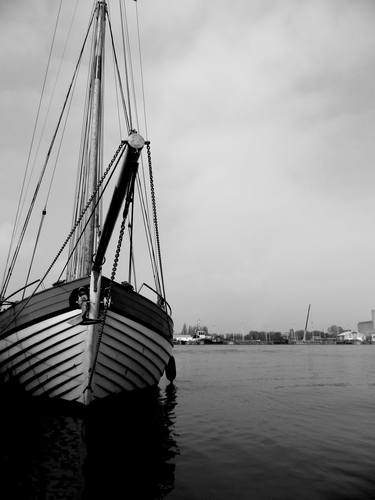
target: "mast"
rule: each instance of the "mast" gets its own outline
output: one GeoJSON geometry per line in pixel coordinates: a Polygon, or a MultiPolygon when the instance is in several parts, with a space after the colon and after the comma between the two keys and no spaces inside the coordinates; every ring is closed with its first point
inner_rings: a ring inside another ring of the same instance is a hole
{"type": "MultiPolygon", "coordinates": [[[[102,144],[102,113],[103,91],[103,84],[102,80],[104,53],[106,2],[98,2],[97,9],[97,17],[96,48],[93,60],[93,80],[91,81],[92,91],[92,98],[91,117],[92,115],[89,157],[88,182],[88,194],[93,193],[97,185],[101,169],[100,160],[100,152],[102,144]]],[[[98,227],[98,213],[90,219],[84,240],[83,275],[90,275],[92,263],[92,258],[95,251],[96,243],[96,227],[98,227]]]]}
{"type": "Polygon", "coordinates": [[[311,304],[309,304],[307,314],[306,321],[305,325],[303,338],[303,342],[306,342],[306,336],[308,323],[310,310],[311,304]]]}
{"type": "MultiPolygon", "coordinates": [[[[79,161],[79,174],[77,180],[75,207],[73,213],[73,223],[86,205],[89,199],[96,188],[102,172],[103,129],[104,57],[105,30],[107,9],[106,1],[97,1],[95,16],[96,20],[93,35],[93,46],[90,63],[90,69],[88,87],[88,93],[84,112],[81,143],[81,149],[79,161]]],[[[71,240],[69,252],[72,256],[67,269],[67,281],[90,275],[93,256],[96,250],[97,242],[100,230],[101,218],[101,209],[99,205],[95,209],[95,214],[89,211],[81,223],[80,229],[71,240]],[[84,229],[84,233],[81,239],[80,232],[84,229]]],[[[90,206],[95,207],[99,193],[97,193],[90,206]]]]}

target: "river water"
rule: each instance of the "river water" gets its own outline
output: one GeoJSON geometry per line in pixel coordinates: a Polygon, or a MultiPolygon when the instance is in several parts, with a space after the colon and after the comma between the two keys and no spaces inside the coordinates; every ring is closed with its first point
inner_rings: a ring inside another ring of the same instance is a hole
{"type": "Polygon", "coordinates": [[[143,397],[120,398],[106,405],[99,405],[87,414],[64,409],[37,408],[28,404],[3,406],[0,419],[3,431],[0,465],[2,499],[113,499],[228,500],[295,500],[369,500],[375,498],[375,402],[375,346],[328,345],[260,346],[193,346],[175,346],[177,377],[173,387],[163,378],[158,389],[143,397]]]}

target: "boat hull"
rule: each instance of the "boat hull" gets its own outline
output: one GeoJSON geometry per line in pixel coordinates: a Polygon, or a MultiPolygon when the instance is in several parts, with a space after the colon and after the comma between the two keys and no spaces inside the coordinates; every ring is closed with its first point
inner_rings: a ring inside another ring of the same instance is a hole
{"type": "MultiPolygon", "coordinates": [[[[115,394],[148,388],[158,384],[167,366],[172,353],[172,338],[173,324],[169,315],[158,305],[126,287],[114,282],[111,287],[111,300],[106,312],[104,323],[84,324],[80,308],[72,303],[72,297],[78,288],[89,285],[89,278],[83,278],[42,291],[0,313],[0,374],[4,383],[12,385],[31,395],[79,402],[85,404],[115,394]]],[[[101,285],[103,292],[111,283],[104,277],[101,285]]],[[[102,304],[100,314],[105,311],[102,304]]]]}

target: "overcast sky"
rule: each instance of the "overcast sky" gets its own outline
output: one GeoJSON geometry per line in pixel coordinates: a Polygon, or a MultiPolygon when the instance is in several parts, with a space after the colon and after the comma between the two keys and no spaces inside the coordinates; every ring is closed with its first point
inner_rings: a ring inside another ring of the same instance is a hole
{"type": "MultiPolygon", "coordinates": [[[[247,333],[250,329],[280,330],[303,329],[309,302],[311,306],[310,328],[324,329],[333,324],[356,329],[358,321],[369,320],[375,304],[375,3],[371,0],[238,0],[231,2],[220,0],[139,0],[149,136],[152,142],[161,238],[168,301],[172,306],[176,331],[180,331],[183,323],[207,325],[211,331],[247,333]]],[[[0,253],[4,262],[19,185],[25,163],[59,0],[13,1],[0,0],[0,253]]],[[[78,19],[84,19],[93,2],[80,0],[78,19]]],[[[62,2],[68,19],[74,0],[62,2]]],[[[67,51],[67,58],[73,57],[74,47],[67,51]]],[[[70,219],[70,207],[61,206],[70,219]]],[[[57,249],[50,241],[52,255],[57,249]]]]}

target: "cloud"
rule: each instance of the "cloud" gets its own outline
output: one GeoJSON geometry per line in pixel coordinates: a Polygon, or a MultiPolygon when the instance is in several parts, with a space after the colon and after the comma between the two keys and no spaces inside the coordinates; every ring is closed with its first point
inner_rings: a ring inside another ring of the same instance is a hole
{"type": "MultiPolygon", "coordinates": [[[[281,329],[303,327],[307,305],[311,302],[317,326],[326,327],[335,322],[352,328],[369,311],[372,293],[371,272],[375,242],[371,232],[375,157],[372,134],[374,119],[374,3],[369,1],[239,0],[230,4],[223,0],[211,2],[161,0],[156,2],[139,2],[148,124],[151,140],[168,297],[175,312],[176,328],[197,321],[225,329],[258,328],[281,329]]],[[[18,169],[26,153],[33,115],[39,94],[56,8],[51,2],[38,1],[34,9],[21,9],[18,1],[2,5],[0,40],[7,49],[0,54],[3,69],[0,96],[2,150],[1,163],[18,169]]],[[[1,191],[3,216],[8,220],[16,183],[1,191]]],[[[83,30],[68,47],[67,58],[71,66],[83,30]]],[[[87,5],[79,8],[75,25],[87,26],[82,16],[87,5]]],[[[73,160],[65,164],[61,180],[73,166],[73,160]]],[[[129,20],[134,34],[134,12],[129,8],[129,20]]],[[[64,41],[59,36],[58,53],[64,41]]],[[[56,193],[62,207],[65,201],[56,193]]]]}

